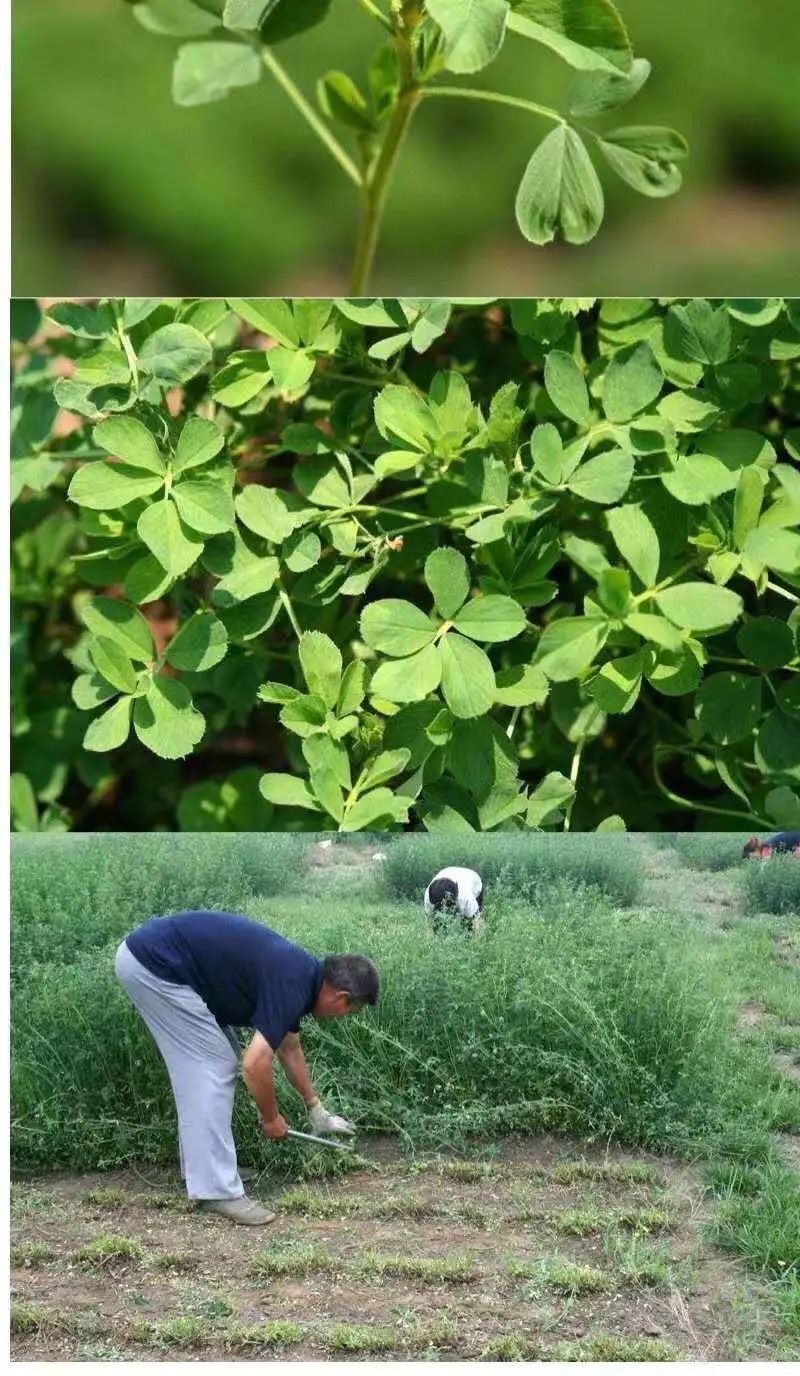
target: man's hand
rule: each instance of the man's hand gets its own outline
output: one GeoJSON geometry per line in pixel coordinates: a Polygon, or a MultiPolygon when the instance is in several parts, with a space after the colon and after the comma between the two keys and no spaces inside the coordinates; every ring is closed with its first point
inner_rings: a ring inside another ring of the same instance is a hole
{"type": "Polygon", "coordinates": [[[267,1138],[277,1140],[283,1139],[288,1135],[289,1127],[286,1121],[279,1112],[275,1116],[268,1120],[262,1117],[260,1123],[261,1131],[267,1138]]]}
{"type": "Polygon", "coordinates": [[[329,1113],[321,1103],[317,1102],[309,1108],[309,1117],[314,1132],[319,1136],[332,1135],[354,1135],[355,1127],[343,1117],[329,1113]]]}

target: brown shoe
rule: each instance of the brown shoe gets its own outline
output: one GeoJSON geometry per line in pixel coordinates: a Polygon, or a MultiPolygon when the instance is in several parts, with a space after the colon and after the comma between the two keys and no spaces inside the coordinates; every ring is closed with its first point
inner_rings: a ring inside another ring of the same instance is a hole
{"type": "Polygon", "coordinates": [[[261,1226],[271,1223],[276,1218],[276,1214],[267,1210],[256,1201],[244,1195],[236,1198],[215,1199],[199,1201],[199,1206],[202,1211],[219,1214],[238,1224],[253,1226],[261,1226]]]}

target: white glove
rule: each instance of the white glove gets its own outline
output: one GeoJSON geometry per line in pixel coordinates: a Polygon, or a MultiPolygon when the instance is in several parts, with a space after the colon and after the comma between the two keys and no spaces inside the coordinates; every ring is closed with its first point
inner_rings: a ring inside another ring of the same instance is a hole
{"type": "Polygon", "coordinates": [[[355,1129],[345,1118],[330,1113],[318,1102],[309,1109],[309,1117],[314,1133],[320,1136],[333,1135],[354,1135],[355,1129]]]}

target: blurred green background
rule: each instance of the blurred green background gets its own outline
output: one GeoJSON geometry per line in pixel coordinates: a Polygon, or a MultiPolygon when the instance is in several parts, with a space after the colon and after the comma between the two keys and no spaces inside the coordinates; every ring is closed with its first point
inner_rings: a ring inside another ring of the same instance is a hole
{"type": "MultiPolygon", "coordinates": [[[[344,290],[355,221],[352,189],[270,78],[219,103],[195,109],[176,109],[170,100],[170,72],[178,41],[146,33],[119,0],[14,0],[14,293],[20,295],[335,293],[344,290]]],[[[619,0],[639,54],[652,59],[651,84],[618,123],[671,123],[691,138],[692,156],[683,193],[670,202],[647,201],[605,177],[610,213],[597,241],[587,248],[532,249],[516,230],[513,208],[517,183],[544,125],[518,111],[457,102],[432,102],[420,111],[395,180],[374,287],[387,294],[736,295],[800,295],[800,107],[797,66],[800,10],[797,0],[619,0]]],[[[322,72],[338,66],[359,77],[378,29],[355,5],[338,2],[329,21],[304,37],[282,45],[278,55],[309,95],[322,72]]],[[[517,38],[481,77],[482,85],[554,102],[567,86],[568,70],[551,55],[517,38]]]]}

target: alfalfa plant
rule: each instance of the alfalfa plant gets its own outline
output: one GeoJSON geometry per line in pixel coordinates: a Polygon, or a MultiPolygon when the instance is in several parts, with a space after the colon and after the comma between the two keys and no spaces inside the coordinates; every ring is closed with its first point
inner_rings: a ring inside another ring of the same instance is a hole
{"type": "Polygon", "coordinates": [[[631,102],[650,77],[650,62],[636,57],[622,16],[612,0],[360,0],[333,8],[332,0],[135,0],[134,15],[147,30],[185,40],[177,51],[171,88],[175,104],[186,107],[218,101],[236,89],[257,83],[266,69],[358,192],[359,220],[350,285],[353,296],[365,293],[376,254],[392,175],[415,113],[432,99],[483,101],[514,107],[528,118],[554,126],[534,150],[520,183],[516,201],[516,219],[524,238],[540,246],[560,235],[571,244],[585,244],[597,234],[604,216],[604,190],[589,152],[590,146],[613,172],[637,192],[650,197],[666,197],[678,191],[682,178],[679,165],[688,152],[684,138],[671,129],[634,125],[597,129],[594,120],[631,102]],[[383,40],[359,85],[344,71],[329,71],[319,78],[315,104],[301,92],[275,53],[282,42],[328,21],[351,25],[359,9],[369,17],[383,40]],[[464,82],[496,60],[507,39],[520,39],[551,49],[575,71],[564,112],[545,106],[527,97],[464,82]],[[352,154],[340,139],[353,145],[352,154]]]}
{"type": "Polygon", "coordinates": [[[16,353],[12,473],[14,824],[18,830],[91,825],[111,807],[139,828],[178,822],[185,830],[373,830],[420,823],[430,830],[620,826],[652,831],[696,815],[749,832],[796,825],[800,811],[800,431],[791,428],[798,411],[799,310],[794,302],[519,301],[461,305],[445,300],[137,300],[50,304],[47,316],[63,333],[39,332],[36,312],[16,353]]]}

